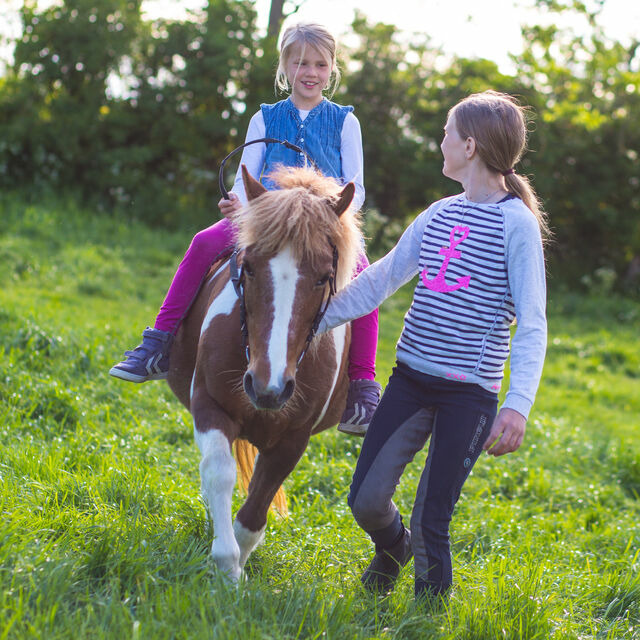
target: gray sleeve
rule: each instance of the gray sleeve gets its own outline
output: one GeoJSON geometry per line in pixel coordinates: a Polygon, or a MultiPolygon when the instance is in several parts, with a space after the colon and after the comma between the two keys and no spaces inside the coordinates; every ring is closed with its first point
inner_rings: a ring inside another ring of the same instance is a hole
{"type": "Polygon", "coordinates": [[[505,217],[508,281],[515,306],[517,325],[511,344],[510,375],[510,383],[503,407],[514,409],[527,418],[534,401],[541,376],[545,357],[547,340],[545,267],[541,237],[537,221],[528,209],[523,212],[520,208],[507,211],[505,217]]]}
{"type": "Polygon", "coordinates": [[[377,308],[383,301],[413,277],[419,269],[420,248],[425,227],[431,213],[431,208],[420,214],[405,231],[396,245],[388,254],[368,267],[334,296],[331,301],[327,312],[320,325],[320,332],[325,332],[339,325],[365,315],[377,308]]]}

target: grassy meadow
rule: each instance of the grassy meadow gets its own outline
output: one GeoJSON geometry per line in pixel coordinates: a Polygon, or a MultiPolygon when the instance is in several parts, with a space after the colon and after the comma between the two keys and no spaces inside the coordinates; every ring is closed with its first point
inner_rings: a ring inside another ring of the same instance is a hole
{"type": "MultiPolygon", "coordinates": [[[[145,325],[151,324],[178,261],[191,238],[188,233],[155,232],[128,220],[84,212],[59,200],[34,206],[7,195],[0,197],[0,511],[0,640],[29,638],[288,639],[543,639],[640,638],[640,304],[610,296],[585,297],[554,287],[549,301],[550,343],[542,384],[522,449],[504,458],[481,457],[464,489],[453,520],[454,587],[447,602],[424,608],[414,604],[412,564],[403,572],[395,591],[385,599],[367,594],[358,581],[372,548],[352,519],[345,501],[361,441],[330,431],[315,437],[302,461],[286,483],[291,515],[284,520],[271,515],[265,541],[249,560],[246,582],[236,588],[225,585],[207,561],[212,535],[199,494],[198,458],[190,417],[162,382],[135,385],[112,379],[107,372],[124,350],[135,346],[145,325]]],[[[386,383],[394,360],[394,347],[411,292],[405,288],[383,306],[378,366],[380,383],[386,383]]],[[[396,501],[408,516],[426,452],[406,471],[396,501]]]]}

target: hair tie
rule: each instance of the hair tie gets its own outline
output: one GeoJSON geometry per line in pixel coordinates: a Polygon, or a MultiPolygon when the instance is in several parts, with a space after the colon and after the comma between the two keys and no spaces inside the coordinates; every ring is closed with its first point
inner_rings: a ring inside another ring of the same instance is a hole
{"type": "Polygon", "coordinates": [[[502,174],[505,178],[507,176],[515,173],[515,169],[513,168],[511,168],[506,171],[502,172],[502,174]]]}

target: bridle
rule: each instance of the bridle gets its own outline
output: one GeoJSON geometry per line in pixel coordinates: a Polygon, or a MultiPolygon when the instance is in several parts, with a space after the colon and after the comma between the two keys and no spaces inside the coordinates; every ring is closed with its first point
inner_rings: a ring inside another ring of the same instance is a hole
{"type": "MultiPolygon", "coordinates": [[[[248,329],[246,319],[246,308],[244,290],[244,265],[238,266],[238,257],[241,249],[235,248],[230,258],[229,266],[230,274],[230,278],[240,303],[240,313],[242,344],[245,350],[246,361],[250,362],[250,352],[248,338],[248,329]]],[[[338,251],[336,245],[327,239],[333,251],[332,266],[332,272],[327,282],[329,286],[329,291],[326,299],[320,305],[312,323],[303,348],[301,353],[296,363],[296,368],[299,366],[318,330],[320,324],[329,306],[331,298],[336,292],[336,279],[338,260],[338,251]]]]}
{"type": "MultiPolygon", "coordinates": [[[[241,326],[242,342],[248,363],[250,359],[250,352],[248,338],[248,329],[246,321],[246,309],[244,291],[244,266],[239,267],[238,262],[239,249],[236,247],[231,255],[229,264],[230,278],[240,303],[241,326]]],[[[331,298],[336,292],[336,279],[338,260],[338,251],[336,245],[328,239],[333,251],[332,272],[328,280],[329,288],[329,293],[325,302],[320,305],[313,322],[301,353],[296,364],[297,368],[300,364],[318,330],[320,323],[328,308],[331,298]]],[[[273,144],[282,144],[287,148],[305,156],[305,161],[317,168],[310,156],[301,148],[287,141],[273,138],[260,138],[245,143],[236,148],[221,161],[219,172],[219,188],[224,199],[229,200],[229,195],[224,183],[224,167],[228,159],[247,146],[258,143],[273,144]]]]}

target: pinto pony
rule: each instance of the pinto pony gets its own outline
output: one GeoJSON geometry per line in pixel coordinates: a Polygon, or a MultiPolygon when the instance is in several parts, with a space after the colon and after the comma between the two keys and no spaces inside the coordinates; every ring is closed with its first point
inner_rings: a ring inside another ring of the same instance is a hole
{"type": "Polygon", "coordinates": [[[238,254],[210,273],[175,339],[170,358],[169,386],[193,416],[195,439],[201,453],[200,469],[202,494],[213,523],[214,533],[211,554],[216,565],[232,582],[239,579],[248,556],[264,537],[268,509],[282,484],[302,456],[311,436],[338,423],[344,406],[348,387],[347,364],[350,330],[348,324],[316,337],[314,329],[334,287],[339,289],[351,279],[361,245],[357,214],[349,208],[355,188],[351,182],[341,189],[335,181],[307,168],[282,168],[272,176],[279,189],[269,192],[242,167],[248,206],[236,216],[238,254]],[[232,524],[232,498],[237,472],[231,448],[235,441],[241,474],[254,461],[246,459],[248,443],[258,450],[246,499],[232,524]]]}

